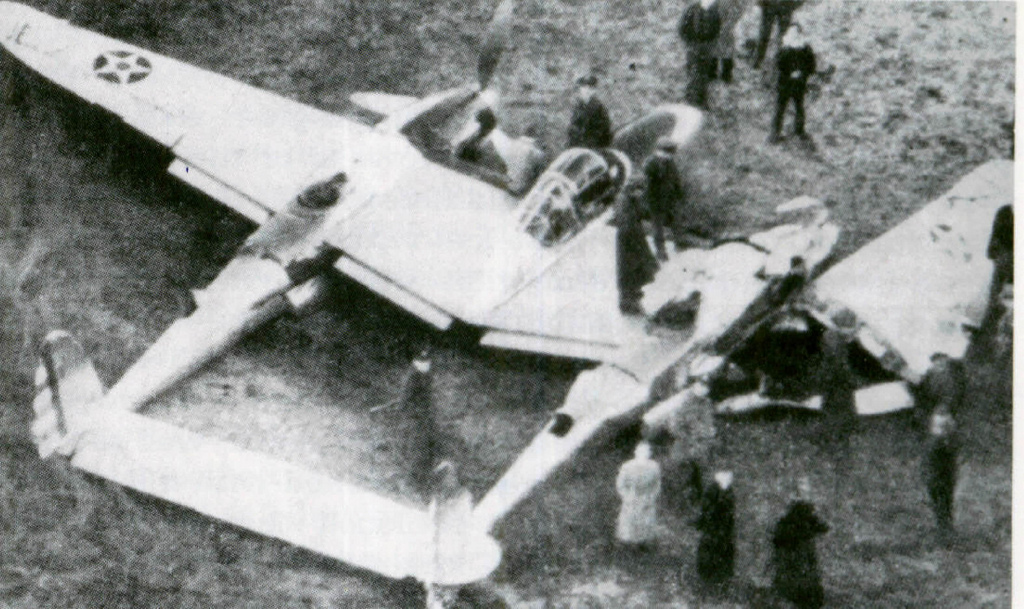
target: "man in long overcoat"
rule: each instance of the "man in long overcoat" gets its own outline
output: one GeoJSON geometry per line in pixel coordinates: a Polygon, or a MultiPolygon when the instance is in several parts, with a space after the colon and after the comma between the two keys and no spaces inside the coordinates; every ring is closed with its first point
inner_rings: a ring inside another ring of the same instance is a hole
{"type": "Polygon", "coordinates": [[[814,506],[809,499],[809,483],[803,478],[800,482],[800,497],[790,505],[786,513],[775,526],[772,537],[774,575],[773,588],[778,596],[789,601],[799,609],[818,609],[824,605],[824,589],[817,561],[815,541],[818,536],[828,532],[829,527],[815,512],[814,506]]]}
{"type": "Polygon", "coordinates": [[[617,282],[619,293],[619,309],[626,314],[639,314],[643,312],[640,304],[643,286],[652,280],[658,268],[658,264],[648,244],[642,221],[646,206],[644,201],[643,186],[641,182],[628,185],[625,193],[620,197],[616,210],[615,218],[617,230],[616,243],[617,282]]]}
{"type": "Polygon", "coordinates": [[[580,78],[577,82],[578,88],[577,95],[574,101],[568,129],[567,147],[571,148],[575,147],[597,149],[611,147],[613,137],[612,124],[607,110],[601,101],[595,96],[595,88],[597,84],[597,78],[591,75],[580,78]]]}
{"type": "Polygon", "coordinates": [[[624,463],[621,467],[616,480],[616,489],[621,499],[621,508],[617,520],[616,537],[619,542],[628,546],[640,548],[649,547],[655,543],[659,533],[657,507],[661,489],[661,469],[657,462],[651,459],[651,446],[646,442],[641,442],[636,446],[634,458],[624,463]]]}
{"type": "Polygon", "coordinates": [[[697,552],[697,572],[702,581],[711,584],[722,584],[733,576],[735,561],[735,498],[732,488],[733,472],[724,471],[715,473],[713,482],[709,484],[703,495],[701,514],[695,525],[701,534],[697,552]]]}
{"type": "Polygon", "coordinates": [[[404,382],[398,404],[401,410],[408,413],[409,421],[406,440],[408,448],[406,454],[416,487],[424,498],[430,498],[433,489],[432,476],[435,460],[439,458],[440,448],[434,410],[432,364],[429,350],[425,349],[412,361],[409,372],[404,382]]]}
{"type": "Polygon", "coordinates": [[[675,160],[676,144],[668,138],[659,138],[655,151],[644,163],[644,169],[647,185],[647,200],[654,231],[654,240],[658,259],[663,261],[667,260],[664,231],[667,226],[672,229],[677,251],[682,247],[680,226],[682,219],[680,210],[686,203],[687,194],[684,181],[675,160]]]}

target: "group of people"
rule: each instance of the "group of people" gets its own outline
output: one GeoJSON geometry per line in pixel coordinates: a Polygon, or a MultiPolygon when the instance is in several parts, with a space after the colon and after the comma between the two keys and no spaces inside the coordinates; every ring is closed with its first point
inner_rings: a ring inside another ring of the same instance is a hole
{"type": "MultiPolygon", "coordinates": [[[[615,483],[621,501],[616,530],[617,541],[631,550],[651,549],[665,533],[657,515],[660,504],[680,513],[699,505],[700,515],[693,523],[700,536],[695,564],[698,577],[707,584],[722,586],[733,577],[735,561],[735,501],[732,472],[716,471],[708,482],[706,472],[711,462],[716,435],[713,403],[708,396],[708,384],[713,381],[706,376],[690,380],[688,387],[672,399],[671,409],[654,417],[646,417],[642,440],[636,447],[634,457],[622,464],[615,483]],[[652,445],[659,445],[666,436],[669,440],[663,459],[654,459],[652,445]]],[[[955,537],[954,500],[957,483],[960,445],[956,422],[966,399],[967,377],[963,362],[939,352],[932,357],[932,365],[918,384],[912,386],[916,421],[924,437],[921,462],[923,488],[935,518],[938,544],[948,548],[955,537]]],[[[815,551],[815,539],[828,531],[828,526],[815,512],[808,478],[797,478],[796,497],[770,533],[774,593],[800,608],[820,608],[824,602],[824,589],[815,551]]],[[[858,324],[853,312],[842,310],[833,315],[831,325],[823,330],[819,340],[822,399],[822,415],[816,437],[834,458],[843,460],[849,457],[849,440],[857,428],[856,379],[850,359],[852,341],[856,340],[858,324]]],[[[997,242],[1007,236],[994,229],[994,257],[1008,258],[1004,251],[1013,249],[1011,244],[997,242]]],[[[997,271],[995,292],[1013,277],[997,271]]]]}
{"type": "MultiPolygon", "coordinates": [[[[775,58],[775,67],[777,71],[775,112],[772,121],[769,142],[774,143],[781,141],[783,123],[788,105],[793,104],[795,115],[794,135],[806,141],[804,101],[810,77],[816,73],[816,60],[814,52],[803,35],[802,26],[792,20],[803,0],[759,0],[761,15],[760,33],[754,51],[753,66],[759,69],[766,57],[773,32],[777,30],[780,43],[775,58]]],[[[733,82],[735,43],[735,29],[746,8],[744,0],[697,0],[686,9],[679,23],[678,33],[686,48],[687,81],[685,98],[688,103],[701,108],[708,108],[710,84],[717,78],[727,84],[733,82]]]]}
{"type": "MultiPolygon", "coordinates": [[[[797,482],[797,495],[775,525],[770,535],[772,576],[772,586],[776,594],[801,609],[816,609],[824,604],[824,588],[817,560],[815,540],[830,529],[815,511],[809,479],[802,477],[797,482]]],[[[699,516],[690,523],[698,531],[699,539],[695,563],[697,576],[707,586],[722,589],[734,575],[736,558],[736,500],[733,488],[734,476],[731,471],[716,471],[708,485],[702,485],[694,500],[699,506],[699,516]]],[[[662,533],[657,514],[662,492],[662,467],[652,456],[652,447],[647,441],[637,444],[634,458],[622,464],[616,480],[616,488],[622,501],[616,529],[617,541],[632,551],[646,551],[654,548],[662,533]]],[[[670,475],[665,482],[673,480],[670,475]]]]}

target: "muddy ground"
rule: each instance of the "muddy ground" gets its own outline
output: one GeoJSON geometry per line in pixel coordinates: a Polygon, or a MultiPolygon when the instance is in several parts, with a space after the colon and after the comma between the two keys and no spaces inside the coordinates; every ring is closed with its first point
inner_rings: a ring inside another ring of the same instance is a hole
{"type": "MultiPolygon", "coordinates": [[[[203,286],[226,261],[252,226],[162,175],[165,156],[99,124],[79,104],[35,83],[0,107],[0,284],[0,426],[0,603],[13,607],[409,607],[422,602],[416,587],[375,577],[76,474],[58,460],[40,462],[27,439],[34,347],[47,329],[63,326],[79,337],[110,383],[188,306],[188,289],[203,286]]],[[[830,607],[1009,607],[1011,419],[1009,368],[978,348],[971,357],[971,415],[963,423],[966,441],[957,509],[960,536],[951,551],[937,547],[919,476],[920,439],[901,415],[862,422],[847,460],[815,444],[813,420],[723,422],[715,464],[736,471],[740,525],[737,576],[731,592],[718,596],[699,589],[691,573],[696,539],[685,514],[666,512],[667,541],[654,556],[637,561],[618,554],[610,540],[617,503],[612,488],[615,469],[628,450],[616,444],[594,447],[498,527],[506,561],[492,579],[471,592],[478,606],[502,597],[510,606],[555,607],[763,606],[768,530],[786,503],[792,478],[806,472],[815,482],[821,512],[834,528],[819,544],[830,607]]],[[[848,254],[938,195],[980,162],[1007,156],[1014,89],[1014,10],[1012,4],[811,2],[801,10],[801,19],[821,62],[836,69],[808,103],[815,152],[788,141],[775,148],[765,146],[771,101],[761,76],[740,60],[735,85],[719,89],[704,134],[685,155],[706,230],[750,231],[772,224],[772,206],[805,193],[826,199],[844,231],[837,255],[848,254]]],[[[579,366],[559,360],[494,353],[437,333],[353,285],[340,282],[330,308],[306,320],[282,320],[250,339],[150,410],[153,415],[286,457],[410,501],[410,479],[402,461],[404,419],[400,413],[369,414],[369,409],[392,398],[410,357],[425,342],[436,346],[438,400],[447,438],[476,497],[486,490],[562,399],[579,366]]],[[[191,3],[166,0],[74,3],[54,0],[33,3],[64,17],[329,110],[348,111],[347,94],[364,88],[419,95],[471,78],[477,41],[491,10],[491,2],[369,3],[320,1],[191,3]]],[[[673,30],[680,10],[676,3],[529,1],[520,4],[516,43],[499,70],[503,118],[513,133],[536,125],[552,150],[562,145],[572,79],[595,70],[614,120],[622,123],[660,102],[679,100],[683,85],[682,50],[673,30]]],[[[740,24],[739,41],[754,36],[758,17],[752,8],[740,24]]]]}

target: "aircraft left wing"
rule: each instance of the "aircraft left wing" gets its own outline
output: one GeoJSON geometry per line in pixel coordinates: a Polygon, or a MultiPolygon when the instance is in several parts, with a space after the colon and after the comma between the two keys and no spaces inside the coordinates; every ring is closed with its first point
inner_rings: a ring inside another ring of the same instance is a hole
{"type": "Polygon", "coordinates": [[[91,103],[99,105],[170,150],[177,156],[170,172],[260,224],[270,215],[282,209],[304,186],[338,172],[337,161],[368,127],[363,125],[106,36],[91,32],[23,5],[0,1],[0,43],[16,58],[51,81],[91,103]]]}

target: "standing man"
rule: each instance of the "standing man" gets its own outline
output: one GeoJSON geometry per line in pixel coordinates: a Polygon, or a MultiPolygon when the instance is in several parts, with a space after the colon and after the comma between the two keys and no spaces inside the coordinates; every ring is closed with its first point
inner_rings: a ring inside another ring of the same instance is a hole
{"type": "Polygon", "coordinates": [[[824,605],[824,590],[816,556],[815,540],[818,536],[828,532],[829,526],[818,517],[810,500],[810,483],[806,477],[801,477],[798,483],[798,496],[775,526],[772,537],[774,574],[773,587],[777,595],[793,604],[798,609],[818,609],[824,605]]]}
{"type": "Polygon", "coordinates": [[[735,498],[731,486],[734,477],[731,471],[721,471],[715,473],[713,481],[704,492],[701,514],[695,525],[701,534],[697,552],[697,572],[702,581],[708,584],[722,585],[733,576],[735,561],[735,498]]]}
{"type": "Polygon", "coordinates": [[[574,102],[568,130],[568,148],[578,147],[596,149],[606,148],[611,145],[613,137],[612,124],[607,109],[595,96],[595,88],[597,84],[597,78],[591,75],[580,78],[577,82],[578,87],[577,96],[574,102]]]}
{"type": "Polygon", "coordinates": [[[624,463],[621,467],[616,480],[616,489],[621,499],[621,506],[617,521],[616,537],[619,542],[628,547],[643,550],[650,549],[656,542],[658,532],[657,506],[661,490],[661,468],[651,457],[652,449],[648,442],[641,442],[636,446],[634,458],[624,463]]]}
{"type": "Polygon", "coordinates": [[[699,108],[707,109],[708,91],[711,81],[715,78],[716,66],[714,48],[721,29],[721,17],[715,0],[700,0],[690,5],[684,13],[679,26],[679,34],[687,50],[687,65],[688,79],[685,96],[686,102],[699,108]]]}
{"type": "Polygon", "coordinates": [[[958,464],[959,443],[955,430],[955,422],[948,412],[940,409],[933,414],[930,421],[929,438],[923,471],[930,502],[937,521],[937,532],[941,544],[947,546],[951,542],[954,530],[953,521],[953,506],[958,464]]]}
{"type": "Polygon", "coordinates": [[[407,455],[416,487],[425,499],[429,499],[433,490],[432,475],[435,459],[439,456],[438,433],[436,426],[432,388],[431,356],[429,349],[424,349],[413,361],[404,383],[398,405],[401,409],[409,413],[410,422],[407,437],[408,446],[407,455]]]}
{"type": "Polygon", "coordinates": [[[793,23],[785,32],[781,49],[777,58],[778,75],[777,86],[777,100],[769,143],[780,142],[786,108],[791,100],[794,104],[795,114],[794,135],[806,141],[804,100],[809,77],[816,71],[816,62],[814,52],[804,38],[800,24],[793,23]]]}
{"type": "Polygon", "coordinates": [[[795,10],[802,4],[802,0],[760,0],[761,16],[760,34],[757,47],[754,68],[759,68],[766,55],[773,28],[777,22],[778,26],[779,37],[782,37],[789,27],[795,10]]]}
{"type": "Polygon", "coordinates": [[[668,259],[665,244],[664,230],[666,226],[671,226],[677,251],[682,249],[679,208],[685,204],[686,194],[685,187],[675,160],[676,144],[666,137],[658,138],[655,151],[644,164],[644,171],[647,182],[648,205],[652,219],[657,257],[661,262],[668,259]]]}
{"type": "Polygon", "coordinates": [[[658,264],[649,247],[642,223],[645,207],[642,181],[637,181],[627,186],[618,203],[615,219],[617,228],[616,243],[617,281],[619,293],[619,307],[621,312],[628,315],[642,314],[643,310],[640,304],[643,286],[652,280],[658,268],[658,264]]]}

